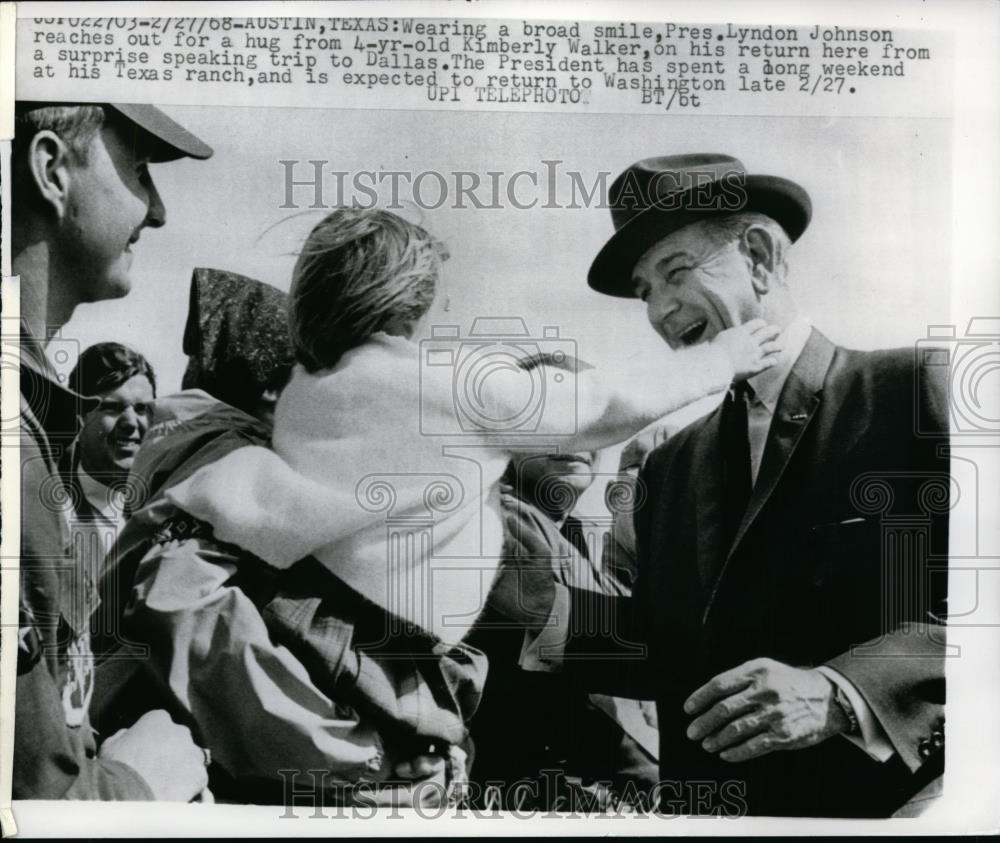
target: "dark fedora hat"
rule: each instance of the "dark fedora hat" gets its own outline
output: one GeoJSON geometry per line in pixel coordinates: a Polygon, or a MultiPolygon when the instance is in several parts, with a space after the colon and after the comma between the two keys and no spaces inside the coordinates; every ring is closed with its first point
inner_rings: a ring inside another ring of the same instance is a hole
{"type": "Polygon", "coordinates": [[[738,159],[722,154],[697,153],[643,159],[630,166],[613,183],[608,194],[615,233],[595,258],[588,274],[588,285],[598,292],[619,297],[634,297],[631,274],[637,260],[653,245],[674,231],[700,220],[746,211],[758,212],[770,217],[780,224],[793,242],[804,232],[811,218],[811,202],[805,190],[793,182],[776,176],[750,175],[738,159]]]}

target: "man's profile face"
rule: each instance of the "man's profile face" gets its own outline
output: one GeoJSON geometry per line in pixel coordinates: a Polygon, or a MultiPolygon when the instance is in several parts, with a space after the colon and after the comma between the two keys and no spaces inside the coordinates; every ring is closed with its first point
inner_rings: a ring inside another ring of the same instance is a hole
{"type": "Polygon", "coordinates": [[[700,222],[675,231],[652,246],[636,263],[632,277],[636,295],[646,303],[648,321],[673,349],[677,349],[710,340],[721,331],[759,316],[759,307],[751,282],[751,263],[735,241],[722,246],[705,232],[700,222]]]}
{"type": "Polygon", "coordinates": [[[165,223],[165,210],[148,170],[148,152],[133,145],[114,123],[107,123],[93,136],[85,162],[73,159],[69,165],[70,183],[65,224],[66,237],[61,252],[64,260],[79,280],[80,301],[89,302],[121,297],[129,292],[131,285],[130,273],[134,246],[144,226],[159,227],[165,223]]]}
{"type": "Polygon", "coordinates": [[[146,375],[134,376],[115,389],[99,395],[100,405],[86,415],[79,439],[81,463],[84,470],[102,482],[125,478],[132,467],[135,456],[148,428],[154,394],[152,386],[146,375]]]}

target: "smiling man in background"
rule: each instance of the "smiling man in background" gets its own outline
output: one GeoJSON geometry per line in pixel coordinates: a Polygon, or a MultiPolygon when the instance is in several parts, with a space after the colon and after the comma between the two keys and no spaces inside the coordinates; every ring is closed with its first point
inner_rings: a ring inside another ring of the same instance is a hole
{"type": "Polygon", "coordinates": [[[124,524],[125,505],[131,496],[126,485],[135,456],[148,428],[156,392],[156,382],[152,367],[142,355],[120,343],[106,341],[87,348],[81,355],[69,378],[69,386],[75,393],[97,399],[100,403],[86,414],[76,446],[72,451],[66,480],[79,492],[73,497],[77,518],[108,531],[113,543],[124,524]]]}

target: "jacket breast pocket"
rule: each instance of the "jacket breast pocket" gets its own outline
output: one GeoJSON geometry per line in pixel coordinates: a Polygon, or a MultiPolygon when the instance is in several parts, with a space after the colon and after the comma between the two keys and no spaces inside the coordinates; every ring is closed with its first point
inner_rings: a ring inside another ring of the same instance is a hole
{"type": "Polygon", "coordinates": [[[811,525],[806,529],[805,550],[811,562],[812,581],[818,585],[845,578],[854,578],[867,576],[872,565],[877,567],[880,547],[878,524],[868,519],[860,517],[852,517],[841,520],[811,525]]]}
{"type": "Polygon", "coordinates": [[[843,520],[811,525],[807,530],[805,546],[814,606],[817,612],[816,620],[853,641],[864,640],[878,634],[882,619],[887,609],[887,601],[893,592],[896,573],[892,568],[882,538],[879,522],[863,518],[848,518],[843,520]]]}

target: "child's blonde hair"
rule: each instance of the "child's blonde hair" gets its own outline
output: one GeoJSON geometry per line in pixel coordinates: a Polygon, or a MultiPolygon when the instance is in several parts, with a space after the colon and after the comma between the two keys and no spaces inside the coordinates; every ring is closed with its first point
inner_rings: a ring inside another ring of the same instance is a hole
{"type": "Polygon", "coordinates": [[[334,366],[345,352],[359,345],[377,331],[415,321],[425,314],[433,302],[441,262],[449,257],[445,246],[421,227],[382,209],[341,208],[329,214],[313,228],[296,262],[290,294],[290,331],[297,359],[311,372],[334,366]]]}

